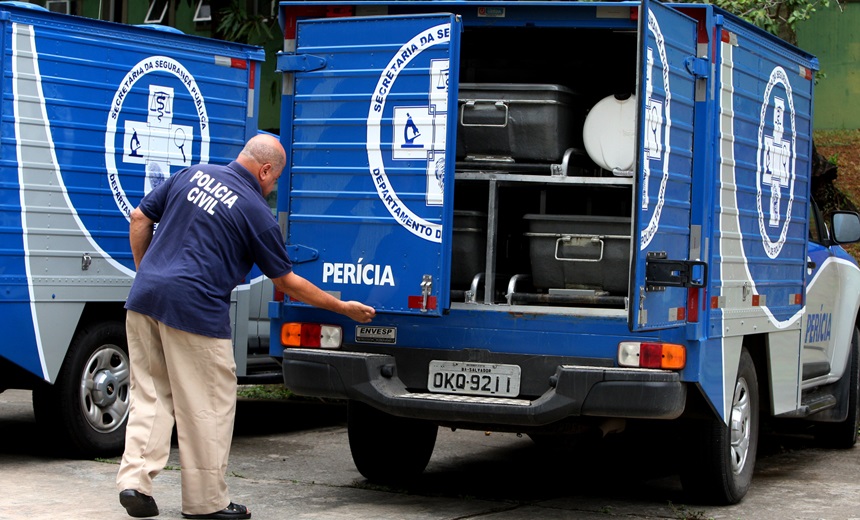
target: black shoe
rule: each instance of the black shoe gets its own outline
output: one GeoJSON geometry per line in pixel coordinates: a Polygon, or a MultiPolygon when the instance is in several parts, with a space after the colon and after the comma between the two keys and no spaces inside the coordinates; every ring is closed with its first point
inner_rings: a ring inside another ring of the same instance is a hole
{"type": "Polygon", "coordinates": [[[153,497],[141,493],[135,490],[129,489],[125,489],[119,493],[119,499],[121,504],[126,510],[128,515],[137,518],[158,516],[159,512],[157,505],[153,497]]]}
{"type": "Polygon", "coordinates": [[[242,520],[251,518],[251,514],[245,506],[237,504],[231,502],[227,507],[220,511],[207,514],[190,514],[182,513],[182,516],[187,519],[207,519],[230,520],[242,520]]]}

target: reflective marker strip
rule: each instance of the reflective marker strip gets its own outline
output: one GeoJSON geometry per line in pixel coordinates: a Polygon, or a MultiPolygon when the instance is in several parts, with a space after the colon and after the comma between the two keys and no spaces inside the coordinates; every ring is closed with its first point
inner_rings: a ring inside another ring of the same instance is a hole
{"type": "Polygon", "coordinates": [[[249,91],[247,109],[247,118],[251,118],[254,116],[255,104],[255,90],[254,90],[256,71],[256,67],[247,60],[239,58],[233,58],[215,55],[214,60],[216,65],[229,67],[237,69],[246,70],[250,69],[249,80],[249,91]]]}
{"type": "MultiPolygon", "coordinates": [[[[408,308],[413,309],[422,309],[423,307],[424,300],[423,296],[408,296],[408,308]]],[[[429,296],[427,299],[427,309],[436,309],[437,305],[437,300],[435,296],[429,296]]]]}
{"type": "Polygon", "coordinates": [[[738,38],[736,34],[724,29],[721,34],[721,42],[729,44],[733,46],[738,46],[738,38]]]}
{"type": "Polygon", "coordinates": [[[248,107],[247,116],[249,119],[254,117],[254,112],[256,103],[255,92],[254,85],[255,87],[255,79],[257,67],[255,64],[250,64],[249,83],[248,107]]]}

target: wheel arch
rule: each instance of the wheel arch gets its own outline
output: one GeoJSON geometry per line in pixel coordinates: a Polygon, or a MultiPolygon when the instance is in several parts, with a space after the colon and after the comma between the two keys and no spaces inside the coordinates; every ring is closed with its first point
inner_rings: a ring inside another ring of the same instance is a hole
{"type": "MultiPolygon", "coordinates": [[[[100,322],[115,321],[125,322],[125,315],[124,302],[85,302],[78,316],[73,329],[69,326],[71,317],[61,317],[61,324],[55,327],[56,338],[62,338],[62,340],[55,339],[51,342],[43,345],[49,374],[49,378],[45,384],[55,384],[63,366],[68,362],[68,355],[70,347],[83,329],[100,322]],[[63,332],[63,327],[67,327],[72,332],[63,332]]],[[[68,309],[57,309],[63,312],[72,312],[68,309]]]]}
{"type": "Polygon", "coordinates": [[[124,302],[87,302],[85,305],[77,324],[75,334],[79,332],[81,328],[91,324],[103,321],[118,321],[125,322],[126,312],[124,306],[124,302]]]}
{"type": "Polygon", "coordinates": [[[774,379],[769,361],[767,334],[756,334],[745,336],[743,342],[743,347],[748,351],[753,362],[758,383],[759,399],[759,414],[764,417],[769,416],[773,414],[772,388],[774,383],[774,379]]]}
{"type": "Polygon", "coordinates": [[[44,382],[33,387],[33,407],[37,422],[59,454],[74,457],[112,456],[120,453],[124,444],[125,428],[129,402],[129,366],[124,316],[125,312],[121,303],[101,302],[85,305],[73,331],[64,330],[63,335],[70,335],[69,343],[63,346],[62,363],[51,383],[44,382]]]}

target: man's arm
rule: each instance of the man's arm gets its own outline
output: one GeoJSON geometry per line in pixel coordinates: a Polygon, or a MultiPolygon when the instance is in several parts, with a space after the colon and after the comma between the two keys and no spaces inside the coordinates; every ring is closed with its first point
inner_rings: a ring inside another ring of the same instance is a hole
{"type": "Polygon", "coordinates": [[[142,259],[152,240],[154,222],[145,215],[139,208],[135,208],[131,214],[129,230],[129,239],[136,269],[139,268],[142,259]]]}
{"type": "Polygon", "coordinates": [[[356,301],[343,301],[325,292],[309,281],[294,273],[290,272],[286,275],[272,280],[278,290],[297,300],[317,307],[344,315],[360,323],[369,323],[376,313],[373,308],[356,301]]]}

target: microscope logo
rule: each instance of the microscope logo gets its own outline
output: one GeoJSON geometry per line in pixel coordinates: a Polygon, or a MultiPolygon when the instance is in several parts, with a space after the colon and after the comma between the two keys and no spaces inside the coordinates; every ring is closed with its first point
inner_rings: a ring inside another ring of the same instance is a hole
{"type": "Polygon", "coordinates": [[[757,208],[759,216],[759,230],[761,234],[763,247],[769,258],[777,258],[785,242],[790,221],[794,192],[796,148],[795,113],[791,86],[786,73],[782,67],[776,67],[772,72],[764,94],[760,115],[758,138],[757,171],[757,208]]]}
{"type": "Polygon", "coordinates": [[[136,204],[129,199],[123,186],[123,181],[135,190],[141,189],[144,196],[170,177],[172,172],[192,164],[194,146],[199,146],[199,162],[209,162],[209,123],[204,99],[192,75],[178,61],[162,56],[154,56],[141,61],[128,72],[116,92],[109,110],[105,143],[105,159],[109,183],[118,209],[128,218],[136,204]],[[188,124],[180,124],[174,121],[177,113],[185,114],[188,124]],[[134,87],[143,78],[150,80],[147,87],[134,87]],[[181,88],[179,95],[174,88],[181,88]],[[147,115],[141,118],[142,111],[147,115]],[[143,179],[142,187],[138,182],[143,179]]]}
{"type": "Polygon", "coordinates": [[[392,155],[392,160],[426,161],[427,180],[426,191],[426,205],[441,205],[444,191],[444,160],[446,144],[448,82],[448,60],[431,60],[430,85],[427,106],[393,106],[394,143],[392,155]]]}

